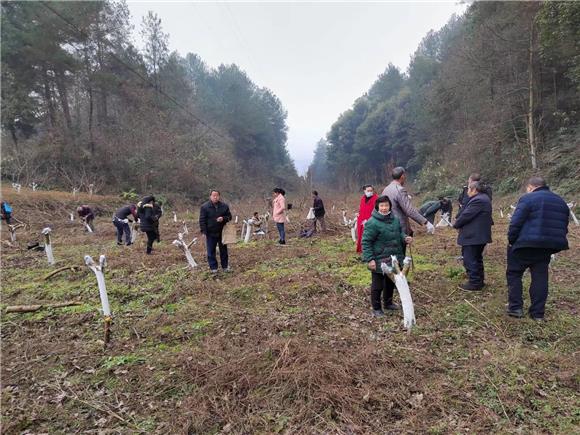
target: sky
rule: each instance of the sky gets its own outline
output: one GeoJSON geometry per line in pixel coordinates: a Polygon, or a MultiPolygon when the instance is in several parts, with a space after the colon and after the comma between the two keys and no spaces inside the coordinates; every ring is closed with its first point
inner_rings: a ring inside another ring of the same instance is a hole
{"type": "Polygon", "coordinates": [[[198,54],[210,67],[234,63],[246,72],[257,86],[270,88],[280,99],[288,112],[288,149],[300,174],[304,173],[312,159],[315,146],[319,139],[324,137],[340,114],[350,108],[356,98],[364,94],[390,62],[405,72],[412,54],[430,29],[439,30],[454,13],[461,14],[467,6],[454,2],[390,2],[368,3],[224,2],[197,3],[189,2],[159,1],[143,2],[130,0],[128,4],[133,19],[135,43],[141,48],[142,42],[139,33],[143,16],[150,10],[158,14],[161,19],[164,32],[169,33],[170,51],[176,50],[183,56],[190,52],[198,54]]]}

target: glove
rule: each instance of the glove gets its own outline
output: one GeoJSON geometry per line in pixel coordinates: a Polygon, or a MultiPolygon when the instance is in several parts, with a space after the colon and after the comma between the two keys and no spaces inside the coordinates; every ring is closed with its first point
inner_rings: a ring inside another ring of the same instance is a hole
{"type": "Polygon", "coordinates": [[[426,226],[428,235],[429,234],[434,234],[435,230],[435,228],[433,224],[429,222],[427,222],[426,226]]]}

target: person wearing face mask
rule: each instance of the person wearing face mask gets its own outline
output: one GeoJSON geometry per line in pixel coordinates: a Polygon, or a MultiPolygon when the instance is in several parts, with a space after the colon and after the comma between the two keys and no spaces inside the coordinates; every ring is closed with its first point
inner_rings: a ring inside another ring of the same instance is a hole
{"type": "Polygon", "coordinates": [[[461,289],[468,291],[480,291],[484,286],[484,273],[483,252],[486,245],[492,242],[491,233],[491,226],[493,225],[491,200],[488,195],[484,193],[486,187],[479,182],[476,181],[469,184],[468,189],[469,200],[466,204],[453,225],[454,228],[459,230],[457,242],[462,248],[463,263],[468,276],[468,281],[460,286],[461,289]]]}
{"type": "Polygon", "coordinates": [[[365,224],[371,216],[375,206],[376,200],[378,196],[374,191],[373,185],[368,184],[362,187],[364,193],[360,200],[359,211],[357,221],[357,236],[356,253],[362,253],[362,238],[365,224]]]}
{"type": "Polygon", "coordinates": [[[569,219],[569,210],[565,201],[559,196],[551,191],[542,177],[534,176],[528,180],[526,188],[527,193],[522,196],[518,202],[510,222],[508,233],[507,266],[506,275],[508,286],[508,300],[507,315],[518,318],[523,318],[522,277],[526,269],[530,269],[531,281],[529,291],[531,302],[528,312],[531,318],[535,320],[544,320],[545,305],[548,294],[548,268],[551,254],[556,253],[569,248],[567,238],[569,219]]]}
{"type": "Polygon", "coordinates": [[[391,212],[391,202],[388,196],[381,196],[375,200],[375,206],[370,219],[366,222],[362,239],[362,261],[366,263],[371,273],[371,303],[374,317],[384,317],[384,312],[381,306],[381,293],[385,310],[398,310],[399,306],[393,303],[393,292],[395,285],[381,270],[381,262],[391,263],[391,255],[395,255],[399,263],[403,265],[405,245],[412,243],[412,237],[406,235],[402,230],[399,219],[391,212]]]}

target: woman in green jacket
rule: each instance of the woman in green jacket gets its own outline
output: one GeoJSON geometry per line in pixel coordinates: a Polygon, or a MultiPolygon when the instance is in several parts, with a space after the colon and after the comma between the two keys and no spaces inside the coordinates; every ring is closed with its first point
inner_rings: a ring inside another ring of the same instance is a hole
{"type": "Polygon", "coordinates": [[[394,283],[381,271],[381,262],[391,263],[391,255],[396,256],[401,266],[403,264],[405,244],[411,244],[413,239],[403,233],[399,220],[391,212],[391,202],[388,196],[381,196],[376,200],[375,207],[370,219],[365,224],[362,240],[362,259],[371,271],[371,300],[374,317],[383,317],[384,313],[381,306],[381,292],[383,296],[385,310],[396,310],[400,307],[392,302],[394,283]]]}

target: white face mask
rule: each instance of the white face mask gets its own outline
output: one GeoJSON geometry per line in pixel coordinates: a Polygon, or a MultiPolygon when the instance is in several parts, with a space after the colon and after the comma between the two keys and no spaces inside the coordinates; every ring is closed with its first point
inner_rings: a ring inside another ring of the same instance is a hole
{"type": "Polygon", "coordinates": [[[364,193],[367,198],[368,198],[372,197],[373,193],[372,191],[368,192],[370,191],[365,191],[365,193],[364,193]]]}

